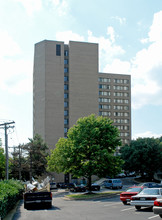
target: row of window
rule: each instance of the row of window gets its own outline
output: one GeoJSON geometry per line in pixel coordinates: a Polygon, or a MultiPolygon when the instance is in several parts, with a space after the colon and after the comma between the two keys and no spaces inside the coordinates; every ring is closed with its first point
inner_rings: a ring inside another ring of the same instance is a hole
{"type": "MultiPolygon", "coordinates": [[[[116,83],[127,84],[129,83],[129,80],[127,79],[112,79],[115,84],[116,83]]],[[[109,78],[107,78],[99,77],[98,81],[100,82],[109,83],[111,82],[111,79],[109,78]]]]}
{"type": "MultiPolygon", "coordinates": [[[[129,103],[129,100],[125,99],[114,99],[114,103],[127,104],[129,103]]],[[[110,103],[111,101],[111,99],[109,98],[99,98],[99,100],[97,101],[101,102],[110,103]]]]}
{"type": "Polygon", "coordinates": [[[114,105],[114,110],[129,110],[129,106],[126,106],[114,105]]]}
{"type": "Polygon", "coordinates": [[[102,116],[111,116],[111,112],[103,112],[99,111],[99,115],[102,116]]]}
{"type": "Polygon", "coordinates": [[[129,115],[129,113],[127,112],[114,112],[114,116],[123,117],[128,117],[129,115]]]}
{"type": "Polygon", "coordinates": [[[104,91],[99,91],[99,95],[104,96],[110,96],[112,94],[110,92],[104,91]]]}
{"type": "Polygon", "coordinates": [[[120,135],[120,137],[129,137],[129,132],[121,132],[120,135]]]}
{"type": "Polygon", "coordinates": [[[125,99],[114,99],[114,103],[127,104],[129,103],[129,100],[125,99]]]}
{"type": "Polygon", "coordinates": [[[115,125],[115,127],[116,127],[120,130],[129,130],[129,126],[125,125],[115,125]]]}
{"type": "Polygon", "coordinates": [[[100,103],[99,108],[100,109],[111,109],[111,105],[101,105],[100,103]]]}
{"type": "Polygon", "coordinates": [[[127,79],[114,79],[114,83],[128,84],[129,82],[129,80],[127,79]]]}
{"type": "MultiPolygon", "coordinates": [[[[115,112],[112,114],[116,117],[128,117],[129,115],[129,113],[127,112],[115,112]]],[[[102,116],[111,116],[111,112],[109,112],[99,111],[99,115],[102,116]]]]}
{"type": "Polygon", "coordinates": [[[125,123],[129,123],[129,119],[114,119],[114,123],[119,123],[124,124],[125,123]]]}
{"type": "MultiPolygon", "coordinates": [[[[113,107],[114,110],[129,110],[129,106],[125,106],[115,105],[113,107]]],[[[111,109],[111,105],[101,104],[99,104],[99,109],[111,109]]]]}
{"type": "MultiPolygon", "coordinates": [[[[125,93],[121,92],[114,92],[113,95],[116,96],[120,97],[118,96],[123,97],[129,97],[129,93],[123,92],[125,93]]],[[[111,92],[107,91],[99,91],[99,95],[104,96],[110,96],[111,94],[111,92]]]]}
{"type": "Polygon", "coordinates": [[[129,87],[127,86],[113,86],[113,89],[116,90],[129,90],[129,87]]]}
{"type": "Polygon", "coordinates": [[[99,86],[99,89],[110,89],[111,88],[110,85],[103,84],[99,84],[98,88],[99,86]]]}

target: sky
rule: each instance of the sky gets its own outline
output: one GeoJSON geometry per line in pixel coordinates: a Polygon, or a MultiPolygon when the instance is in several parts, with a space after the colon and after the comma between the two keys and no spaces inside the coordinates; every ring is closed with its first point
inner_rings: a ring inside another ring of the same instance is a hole
{"type": "MultiPolygon", "coordinates": [[[[43,40],[56,40],[65,42],[76,41],[90,42],[99,44],[99,72],[125,74],[131,74],[132,112],[132,140],[141,137],[158,137],[162,136],[162,121],[161,117],[162,109],[162,0],[58,0],[0,0],[0,95],[0,123],[15,121],[15,127],[8,129],[8,139],[10,147],[20,144],[27,143],[29,138],[33,138],[33,87],[33,68],[34,44],[43,40]]],[[[4,139],[4,129],[0,125],[0,138],[4,139]]]]}

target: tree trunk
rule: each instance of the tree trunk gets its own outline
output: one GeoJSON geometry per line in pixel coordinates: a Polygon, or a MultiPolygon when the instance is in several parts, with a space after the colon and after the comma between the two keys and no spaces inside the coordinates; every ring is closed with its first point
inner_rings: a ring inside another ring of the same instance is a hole
{"type": "Polygon", "coordinates": [[[91,187],[92,181],[91,180],[91,176],[89,176],[88,179],[88,192],[91,193],[92,193],[91,187]]]}

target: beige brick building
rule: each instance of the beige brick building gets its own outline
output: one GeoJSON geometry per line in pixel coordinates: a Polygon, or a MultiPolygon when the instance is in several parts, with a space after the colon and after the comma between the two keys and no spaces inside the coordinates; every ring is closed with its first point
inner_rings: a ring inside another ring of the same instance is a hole
{"type": "Polygon", "coordinates": [[[131,139],[131,79],[130,75],[103,73],[99,73],[98,68],[98,44],[70,41],[68,45],[63,43],[65,42],[44,40],[35,45],[34,62],[33,87],[33,131],[34,135],[37,133],[41,135],[47,144],[53,149],[59,138],[68,136],[67,135],[68,128],[74,125],[78,118],[92,114],[100,115],[111,118],[114,122],[114,125],[118,127],[123,143],[128,143],[131,139]]]}

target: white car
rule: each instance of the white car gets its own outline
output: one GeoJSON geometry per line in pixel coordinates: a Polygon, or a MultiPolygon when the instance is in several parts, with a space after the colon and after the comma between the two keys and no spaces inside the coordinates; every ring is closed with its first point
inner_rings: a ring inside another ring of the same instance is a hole
{"type": "Polygon", "coordinates": [[[138,210],[142,207],[152,207],[154,206],[154,202],[155,200],[161,198],[162,200],[162,188],[144,188],[138,195],[134,196],[132,196],[130,204],[136,206],[134,207],[138,210]]]}
{"type": "Polygon", "coordinates": [[[153,210],[154,214],[159,214],[159,215],[162,219],[162,199],[158,199],[154,201],[154,203],[153,210]]]}

